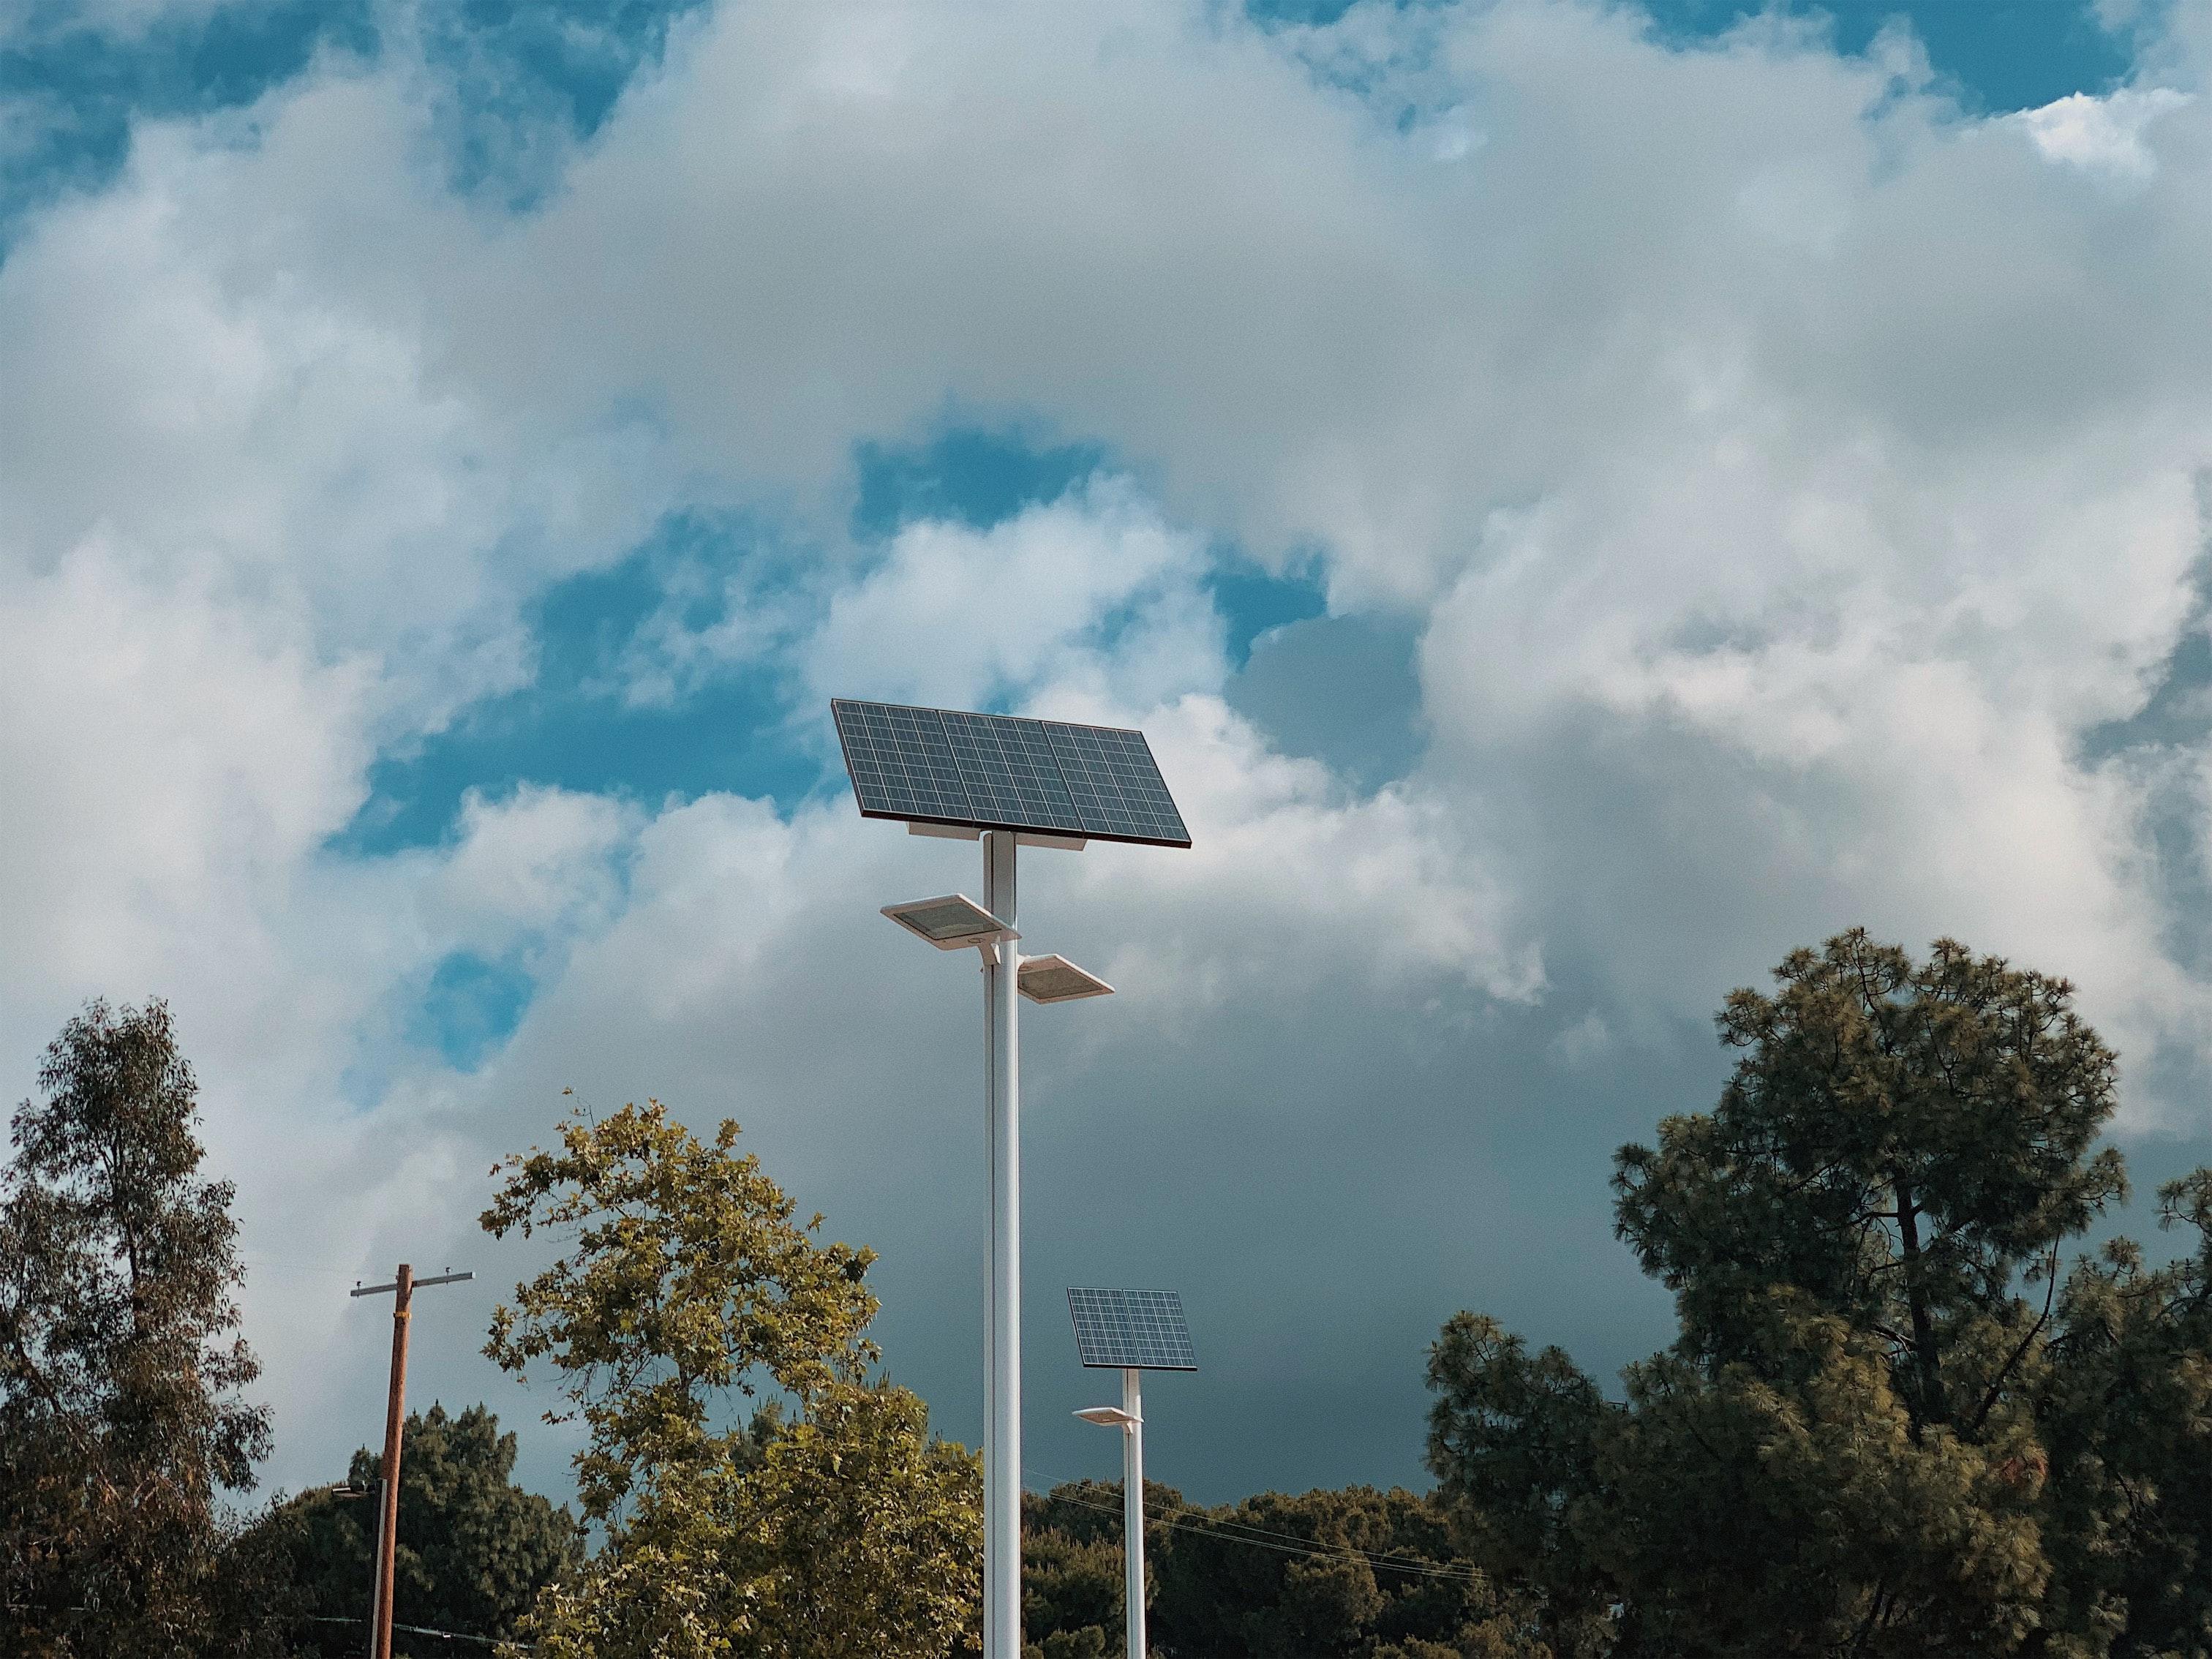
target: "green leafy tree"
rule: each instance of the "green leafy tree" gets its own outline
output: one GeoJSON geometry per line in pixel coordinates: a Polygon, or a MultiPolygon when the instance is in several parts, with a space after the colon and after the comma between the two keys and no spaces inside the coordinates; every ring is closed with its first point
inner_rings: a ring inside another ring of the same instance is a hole
{"type": "Polygon", "coordinates": [[[1610,1651],[1617,1587],[1593,1552],[1606,1529],[1599,1446],[1612,1412],[1595,1385],[1555,1346],[1530,1355],[1523,1340],[1485,1316],[1462,1312],[1448,1322],[1430,1356],[1427,1382],[1437,1398],[1431,1413],[1428,1462],[1440,1478],[1437,1501],[1453,1521],[1456,1543],[1499,1583],[1531,1593],[1542,1641],[1563,1659],[1610,1651]]]}
{"type": "MultiPolygon", "coordinates": [[[[1269,1492],[1218,1509],[1193,1509],[1173,1489],[1146,1482],[1146,1560],[1152,1588],[1148,1632],[1155,1653],[1182,1659],[1548,1659],[1526,1604],[1502,1596],[1454,1549],[1445,1511],[1430,1498],[1358,1486],[1290,1496],[1269,1492]]],[[[1118,1483],[1078,1482],[1025,1504],[1025,1636],[1042,1659],[1085,1659],[1122,1651],[1121,1492],[1118,1483]]]]}
{"type": "Polygon", "coordinates": [[[241,1336],[234,1293],[240,1281],[230,1183],[201,1179],[194,1080],[161,1002],[135,1010],[93,1002],[49,1047],[38,1080],[43,1098],[24,1103],[13,1117],[14,1158],[0,1178],[0,1621],[9,1651],[28,1655],[186,1655],[252,1646],[261,1627],[217,1567],[234,1533],[223,1493],[247,1492],[270,1439],[266,1413],[240,1397],[259,1370],[241,1336]]]}
{"type": "MultiPolygon", "coordinates": [[[[1125,1571],[1120,1484],[1086,1481],[1063,1485],[1048,1495],[1025,1492],[1023,1502],[1023,1618],[1025,1659],[1092,1659],[1124,1651],[1125,1571]]],[[[1147,1586],[1156,1593],[1162,1555],[1173,1547],[1173,1534],[1154,1517],[1182,1510],[1182,1496],[1170,1488],[1146,1482],[1147,1586]]]]}
{"type": "Polygon", "coordinates": [[[1626,1401],[1612,1404],[1555,1349],[1533,1358],[1489,1320],[1460,1315],[1432,1352],[1430,1462],[1474,1558],[1542,1597],[1548,1632],[1562,1654],[2103,1654],[2124,1620],[2116,1574],[2063,1576],[2054,1564],[2098,1556],[2123,1504],[2076,1477],[2103,1458],[2113,1389],[2090,1387],[2076,1369],[2094,1346],[2077,1328],[2093,1305],[2110,1317],[2112,1364],[2193,1340],[2167,1310],[2186,1288],[2170,1279],[2152,1286],[2124,1249],[2059,1298],[2060,1249],[2125,1188],[2118,1155],[2094,1143],[2114,1107],[2114,1057],[2075,1012],[2068,984],[1940,940],[1923,963],[1856,930],[1784,960],[1773,994],[1733,993],[1718,1023],[1739,1063],[1712,1112],[1665,1119],[1656,1147],[1624,1147],[1614,1176],[1620,1234],[1676,1297],[1681,1337],[1671,1350],[1627,1370],[1626,1401]],[[2046,1434],[2061,1416],[2074,1426],[2068,1492],[2054,1495],[2046,1434]]]}
{"type": "Polygon", "coordinates": [[[1929,1431],[1918,1440],[1886,1353],[1834,1318],[1782,1314],[1759,1363],[1700,1366],[1668,1353],[1629,1369],[1627,1401],[1601,1442],[1600,1476],[1607,1494],[1591,1553],[1624,1591],[1630,1652],[1692,1655],[2012,1653],[2036,1626],[2049,1571],[2035,1512],[2043,1468],[2033,1437],[2018,1427],[1991,1443],[1970,1444],[1945,1431],[1929,1431]]]}
{"type": "Polygon", "coordinates": [[[2070,1277],[2060,1300],[2057,1335],[2039,1418],[2049,1462],[2047,1534],[2055,1565],[2045,1622],[2055,1637],[2045,1651],[2109,1651],[2118,1659],[2212,1659],[2212,1170],[2201,1170],[2159,1190],[2160,1226],[2193,1231],[2196,1248],[2179,1260],[2152,1268],[2134,1241],[2117,1239],[2070,1277]]]}
{"type": "MultiPolygon", "coordinates": [[[[508,1637],[547,1582],[581,1563],[583,1531],[565,1509],[514,1483],[516,1436],[499,1431],[496,1417],[480,1405],[453,1416],[435,1405],[408,1418],[400,1485],[395,1566],[395,1610],[403,1622],[474,1636],[508,1637]]],[[[360,1630],[322,1621],[365,1619],[377,1514],[372,1498],[315,1490],[280,1506],[259,1522],[255,1532],[282,1555],[281,1573],[295,1591],[295,1641],[320,1652],[351,1654],[360,1647],[360,1630]]],[[[380,1475],[381,1454],[365,1447],[353,1454],[348,1479],[364,1493],[380,1475]]],[[[402,1652],[424,1644],[403,1633],[395,1643],[402,1652]]]]}
{"type": "Polygon", "coordinates": [[[873,1253],[816,1239],[821,1217],[799,1224],[793,1203],[750,1158],[733,1155],[738,1126],[725,1121],[713,1143],[702,1143],[651,1102],[595,1123],[578,1115],[562,1122],[559,1149],[514,1158],[483,1224],[495,1237],[557,1228],[571,1247],[497,1312],[487,1354],[514,1371],[550,1363],[568,1404],[551,1418],[581,1420],[586,1437],[575,1466],[585,1517],[607,1529],[605,1547],[578,1572],[550,1586],[522,1628],[548,1659],[685,1659],[693,1655],[934,1656],[975,1646],[981,1547],[979,1471],[964,1449],[931,1438],[919,1399],[872,1376],[878,1355],[864,1334],[878,1305],[862,1283],[873,1253]],[[765,1389],[792,1409],[755,1414],[753,1431],[720,1424],[733,1401],[765,1389]]]}
{"type": "Polygon", "coordinates": [[[1937,1425],[1972,1440],[1986,1431],[2047,1322],[2048,1299],[2021,1297],[2022,1279],[2050,1284],[2060,1247],[2126,1188],[2118,1153],[2091,1147],[2114,1109],[2114,1056],[2071,1008],[2071,985],[1939,940],[1924,964],[1855,930],[1782,963],[1776,995],[1736,990],[1718,1018],[1723,1042],[1744,1053],[1714,1112],[1663,1121],[1657,1149],[1626,1146],[1617,1158],[1620,1229],[1646,1269],[1676,1292],[1685,1353],[1705,1361],[1756,1360],[1768,1334],[1771,1293],[1781,1287],[1883,1344],[1916,1440],[1937,1425]]]}

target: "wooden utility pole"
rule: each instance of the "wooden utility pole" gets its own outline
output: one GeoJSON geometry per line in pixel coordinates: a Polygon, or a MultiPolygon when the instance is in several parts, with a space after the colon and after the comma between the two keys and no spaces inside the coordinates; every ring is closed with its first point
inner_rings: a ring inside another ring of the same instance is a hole
{"type": "Polygon", "coordinates": [[[418,1288],[472,1279],[472,1272],[452,1273],[416,1281],[409,1264],[402,1262],[392,1284],[356,1288],[349,1294],[356,1297],[391,1291],[396,1293],[376,1558],[373,1580],[369,1659],[391,1659],[399,1476],[404,1412],[404,1393],[412,1291],[418,1288]]]}

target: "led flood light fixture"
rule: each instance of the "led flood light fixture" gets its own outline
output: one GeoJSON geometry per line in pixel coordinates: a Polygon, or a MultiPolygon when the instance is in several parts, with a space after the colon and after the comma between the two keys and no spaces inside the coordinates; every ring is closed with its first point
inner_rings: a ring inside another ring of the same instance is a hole
{"type": "Polygon", "coordinates": [[[1113,994],[1111,985],[1057,954],[1023,960],[1018,971],[1018,989],[1023,996],[1041,1005],[1113,994]]]}
{"type": "Polygon", "coordinates": [[[883,907],[881,913],[940,950],[955,950],[1019,939],[1019,933],[964,896],[957,894],[883,907]]]}
{"type": "Polygon", "coordinates": [[[884,914],[939,949],[980,947],[985,991],[987,1160],[989,1215],[985,1306],[983,1659],[1021,1659],[1018,999],[1049,1004],[1108,994],[1113,988],[1060,957],[1024,960],[1018,951],[1017,849],[1023,845],[1081,851],[1090,841],[1188,848],[1192,839],[1142,732],[1128,729],[841,699],[830,707],[861,815],[904,823],[915,835],[983,841],[985,880],[981,904],[959,895],[885,908],[884,914]]]}
{"type": "Polygon", "coordinates": [[[1067,1296],[1081,1363],[1085,1368],[1121,1370],[1122,1380],[1122,1405],[1079,1409],[1074,1415],[1098,1425],[1119,1428],[1123,1433],[1126,1626],[1128,1659],[1146,1659],[1141,1372],[1145,1370],[1196,1370],[1196,1364],[1179,1295],[1173,1291],[1068,1288],[1067,1296]]]}

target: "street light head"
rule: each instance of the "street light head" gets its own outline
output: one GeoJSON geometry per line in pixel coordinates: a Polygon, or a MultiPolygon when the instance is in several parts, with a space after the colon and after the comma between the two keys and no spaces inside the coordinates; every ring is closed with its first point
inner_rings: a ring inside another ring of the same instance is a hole
{"type": "Polygon", "coordinates": [[[1018,988],[1021,994],[1036,1003],[1048,1004],[1113,994],[1113,987],[1057,954],[1023,960],[1018,972],[1018,988]]]}
{"type": "Polygon", "coordinates": [[[1018,939],[1020,933],[963,895],[958,894],[883,907],[882,914],[939,949],[951,951],[1018,939]]]}
{"type": "Polygon", "coordinates": [[[1098,1425],[1126,1429],[1135,1425],[1141,1420],[1137,1415],[1118,1407],[1098,1407],[1077,1410],[1073,1414],[1083,1419],[1098,1425]]]}

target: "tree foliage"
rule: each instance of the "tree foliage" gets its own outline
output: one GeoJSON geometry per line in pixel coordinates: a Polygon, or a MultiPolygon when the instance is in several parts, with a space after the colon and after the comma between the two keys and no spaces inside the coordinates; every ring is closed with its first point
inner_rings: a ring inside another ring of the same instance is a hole
{"type": "Polygon", "coordinates": [[[13,1159],[0,1177],[0,1599],[13,1651],[47,1655],[192,1654],[251,1644],[257,1626],[234,1604],[217,1564],[232,1533],[223,1494],[249,1490],[270,1438],[267,1413],[240,1397],[259,1369],[240,1335],[234,1292],[240,1281],[230,1183],[201,1179],[194,1077],[179,1049],[167,1006],[155,1000],[137,1010],[94,1002],[50,1046],[38,1079],[42,1099],[25,1102],[13,1116],[13,1159]]]}
{"type": "Polygon", "coordinates": [[[1705,1362],[1753,1361],[1772,1329],[1768,1310],[1778,1288],[1883,1344],[1916,1439],[1936,1425],[1973,1440],[1984,1431],[2045,1322],[2042,1308],[2019,1295],[2023,1274],[2050,1280],[2059,1247],[2125,1188],[2118,1152],[2090,1148],[2114,1106],[2114,1056],[2071,1009],[2071,986],[1940,940],[1924,964],[1856,931],[1784,960],[1776,995],[1736,990],[1719,1016],[1723,1040],[1744,1053],[1714,1112],[1663,1121],[1657,1148],[1625,1147],[1617,1158],[1620,1229],[1645,1267],[1676,1292],[1685,1353],[1705,1362]]]}
{"type": "MultiPolygon", "coordinates": [[[[2125,1190],[2119,1155],[2095,1144],[2115,1105],[2115,1058],[2075,1012],[2069,984],[1939,940],[1923,962],[1854,931],[1783,962],[1773,994],[1733,993],[1718,1024],[1740,1059],[1712,1111],[1664,1119],[1656,1147],[1625,1146],[1615,1161],[1619,1233],[1675,1297],[1681,1334],[1671,1349],[1627,1369],[1624,1399],[1611,1402],[1555,1348],[1534,1355],[1489,1319],[1461,1314],[1431,1351],[1430,1460],[1465,1547],[1503,1582],[1538,1595],[1546,1634],[1560,1655],[2040,1654],[2081,1659],[2212,1655],[2212,1598],[2198,1586],[2212,1464],[2212,1254],[2152,1270],[2124,1240],[2063,1275],[2061,1250],[2125,1190]]],[[[2212,1217],[2212,1173],[2163,1194],[2167,1221],[2203,1228],[2212,1217]]]]}
{"type": "Polygon", "coordinates": [[[584,1513],[607,1529],[605,1547],[580,1571],[548,1589],[524,1629],[550,1659],[722,1655],[936,1656],[974,1647],[981,1570],[980,1477],[965,1450],[930,1438],[920,1400],[872,1375],[878,1356],[864,1334],[878,1305],[862,1283],[873,1253],[817,1239],[821,1217],[799,1224],[793,1204],[750,1157],[734,1156],[735,1123],[702,1144],[651,1102],[594,1123],[578,1115],[562,1124],[560,1148],[513,1158],[483,1225],[495,1236],[559,1228],[570,1248],[497,1312],[487,1353],[510,1370],[549,1363],[568,1402],[549,1417],[581,1419],[587,1438],[575,1462],[584,1513]],[[751,1432],[725,1420],[733,1401],[764,1391],[792,1408],[756,1413],[751,1432]]]}
{"type": "MultiPolygon", "coordinates": [[[[1149,1645],[1165,1659],[1546,1659],[1526,1601],[1504,1596],[1455,1549],[1444,1510],[1432,1499],[1401,1491],[1356,1487],[1290,1495],[1270,1492],[1215,1509],[1192,1508],[1172,1488],[1146,1483],[1149,1645]]],[[[1123,1652],[1121,1489],[1118,1483],[1079,1482],[1026,1502],[1024,1522],[1024,1628],[1030,1652],[1039,1659],[1085,1659],[1123,1652]]]]}
{"type": "MultiPolygon", "coordinates": [[[[410,1413],[406,1423],[395,1551],[395,1612],[398,1621],[474,1636],[508,1637],[547,1582],[580,1563],[583,1531],[564,1509],[513,1482],[518,1442],[485,1407],[475,1405],[453,1416],[434,1404],[427,1413],[410,1413]]],[[[348,1476],[354,1493],[315,1490],[280,1505],[256,1525],[256,1540],[278,1559],[276,1571],[290,1590],[293,1640],[305,1650],[351,1655],[361,1646],[359,1626],[321,1621],[365,1619],[378,1512],[373,1492],[382,1467],[380,1452],[362,1447],[352,1455],[348,1476]]],[[[395,1643],[401,1652],[420,1644],[403,1635],[395,1643]]]]}

